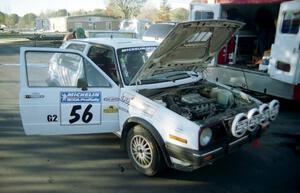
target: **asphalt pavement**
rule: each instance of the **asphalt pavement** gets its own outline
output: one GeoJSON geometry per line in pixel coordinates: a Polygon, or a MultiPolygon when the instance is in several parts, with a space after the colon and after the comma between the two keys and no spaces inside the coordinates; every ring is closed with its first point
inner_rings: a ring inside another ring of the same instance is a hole
{"type": "Polygon", "coordinates": [[[112,134],[81,135],[65,136],[26,136],[23,130],[18,106],[19,76],[18,55],[20,44],[0,45],[0,193],[64,193],[68,192],[81,193],[91,193],[95,192],[116,193],[144,193],[148,192],[163,193],[167,192],[186,193],[193,192],[202,193],[300,193],[300,155],[293,138],[281,134],[294,134],[300,131],[300,107],[299,103],[283,101],[279,117],[264,134],[259,143],[255,145],[247,144],[238,151],[223,158],[211,165],[193,172],[182,172],[170,169],[160,176],[156,177],[146,177],[137,172],[131,164],[126,154],[119,147],[120,142],[119,138],[112,134]]]}

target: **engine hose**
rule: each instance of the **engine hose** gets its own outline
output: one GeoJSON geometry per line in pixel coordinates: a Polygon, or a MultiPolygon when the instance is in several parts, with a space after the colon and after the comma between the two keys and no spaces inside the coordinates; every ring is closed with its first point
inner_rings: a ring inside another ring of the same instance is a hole
{"type": "Polygon", "coordinates": [[[183,113],[180,107],[175,101],[174,98],[175,100],[175,96],[173,95],[168,95],[165,97],[165,101],[167,105],[167,109],[168,108],[173,111],[179,114],[182,114],[183,113]]]}

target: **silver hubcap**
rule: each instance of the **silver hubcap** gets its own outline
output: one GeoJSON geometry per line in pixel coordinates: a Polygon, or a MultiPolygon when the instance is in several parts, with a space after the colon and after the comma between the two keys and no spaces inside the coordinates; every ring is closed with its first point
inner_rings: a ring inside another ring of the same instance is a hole
{"type": "Polygon", "coordinates": [[[152,162],[153,158],[152,150],[149,143],[144,137],[140,135],[136,135],[131,139],[130,146],[131,153],[136,163],[141,167],[146,168],[150,166],[152,162]]]}

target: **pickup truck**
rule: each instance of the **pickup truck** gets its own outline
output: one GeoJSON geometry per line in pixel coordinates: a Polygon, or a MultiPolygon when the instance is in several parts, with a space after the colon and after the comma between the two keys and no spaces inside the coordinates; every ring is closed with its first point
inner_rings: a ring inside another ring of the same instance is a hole
{"type": "Polygon", "coordinates": [[[55,135],[105,133],[114,133],[121,138],[121,146],[125,148],[134,167],[140,172],[148,176],[152,176],[162,172],[164,168],[170,167],[186,171],[191,171],[212,163],[216,160],[237,149],[243,144],[258,138],[269,126],[270,122],[275,120],[279,111],[279,103],[276,99],[268,103],[264,103],[240,91],[216,82],[206,81],[205,69],[215,55],[219,50],[241,26],[241,22],[220,20],[186,22],[177,24],[160,45],[155,42],[133,39],[111,38],[91,38],[67,41],[61,48],[22,48],[20,52],[20,90],[19,103],[23,127],[27,135],[55,135]]]}

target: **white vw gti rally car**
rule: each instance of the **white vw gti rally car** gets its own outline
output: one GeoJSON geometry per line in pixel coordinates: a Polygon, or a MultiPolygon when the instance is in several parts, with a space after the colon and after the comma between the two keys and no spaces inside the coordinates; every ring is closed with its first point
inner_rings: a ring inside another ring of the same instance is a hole
{"type": "Polygon", "coordinates": [[[199,21],[180,23],[172,30],[160,45],[154,42],[132,39],[108,38],[73,40],[66,42],[60,49],[50,48],[22,48],[20,58],[20,110],[23,125],[26,135],[54,135],[100,133],[114,133],[121,137],[121,142],[134,166],[141,173],[151,176],[161,172],[165,166],[187,171],[191,171],[211,163],[217,159],[237,149],[243,144],[259,137],[262,132],[268,127],[270,122],[275,120],[279,110],[279,102],[274,100],[269,103],[264,103],[240,91],[216,82],[207,82],[205,71],[207,66],[218,51],[243,24],[235,21],[214,20],[212,21],[199,21]]]}

